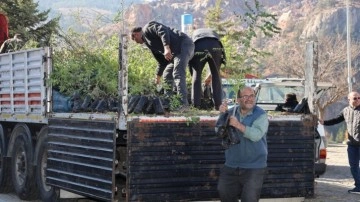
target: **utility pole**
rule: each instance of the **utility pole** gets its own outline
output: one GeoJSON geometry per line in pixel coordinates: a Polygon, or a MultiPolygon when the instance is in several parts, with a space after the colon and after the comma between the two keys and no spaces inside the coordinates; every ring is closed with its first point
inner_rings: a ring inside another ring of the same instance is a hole
{"type": "MultiPolygon", "coordinates": [[[[352,92],[352,84],[351,67],[351,56],[350,47],[351,45],[350,40],[351,42],[350,33],[350,17],[349,6],[350,0],[346,0],[346,19],[347,37],[347,58],[348,76],[348,87],[349,93],[352,92]]],[[[345,132],[344,140],[343,143],[347,141],[348,137],[348,132],[345,132]]]]}
{"type": "Polygon", "coordinates": [[[351,73],[352,75],[351,66],[351,53],[350,51],[351,41],[350,19],[351,21],[350,16],[349,6],[350,0],[346,0],[346,17],[347,39],[347,58],[348,76],[348,84],[349,94],[352,90],[352,78],[351,73]]]}

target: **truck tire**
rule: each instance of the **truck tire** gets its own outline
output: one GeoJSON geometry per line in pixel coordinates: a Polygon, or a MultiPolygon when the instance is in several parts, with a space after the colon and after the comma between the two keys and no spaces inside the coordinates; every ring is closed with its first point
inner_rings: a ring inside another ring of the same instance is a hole
{"type": "Polygon", "coordinates": [[[12,185],[10,177],[11,177],[10,172],[10,166],[5,162],[5,158],[7,151],[7,143],[2,125],[0,125],[0,193],[7,193],[11,191],[12,191],[12,185]]]}
{"type": "Polygon", "coordinates": [[[33,158],[33,148],[31,139],[29,140],[31,137],[30,131],[27,126],[23,124],[19,124],[14,128],[12,136],[14,136],[14,142],[12,152],[11,168],[12,180],[15,191],[20,199],[25,200],[32,200],[37,198],[38,194],[37,188],[35,183],[34,174],[34,168],[32,164],[33,158]]]}
{"type": "Polygon", "coordinates": [[[48,134],[48,129],[45,125],[41,130],[39,134],[39,138],[37,143],[35,155],[36,155],[36,163],[37,167],[36,172],[36,182],[39,189],[40,199],[44,202],[54,202],[59,201],[60,191],[58,188],[53,187],[46,184],[46,179],[47,157],[47,145],[48,139],[47,132],[48,134]]]}

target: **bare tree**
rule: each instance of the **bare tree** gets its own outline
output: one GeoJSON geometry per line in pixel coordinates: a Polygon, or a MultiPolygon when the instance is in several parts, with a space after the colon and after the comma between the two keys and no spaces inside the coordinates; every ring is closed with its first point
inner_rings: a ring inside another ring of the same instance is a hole
{"type": "MultiPolygon", "coordinates": [[[[348,94],[347,69],[347,60],[346,41],[339,36],[337,37],[325,37],[318,40],[318,46],[319,52],[318,59],[319,63],[318,70],[317,81],[330,82],[334,84],[336,87],[329,90],[316,102],[318,110],[318,117],[323,119],[326,107],[336,102],[348,94]]],[[[305,42],[296,41],[290,38],[289,41],[279,42],[278,46],[271,47],[272,57],[268,57],[263,63],[267,65],[265,71],[268,75],[279,76],[304,78],[305,56],[305,42]]],[[[360,44],[356,42],[352,42],[351,47],[351,60],[354,61],[359,59],[360,49],[360,44]]],[[[356,75],[358,72],[357,68],[352,68],[352,75],[356,75]]]]}

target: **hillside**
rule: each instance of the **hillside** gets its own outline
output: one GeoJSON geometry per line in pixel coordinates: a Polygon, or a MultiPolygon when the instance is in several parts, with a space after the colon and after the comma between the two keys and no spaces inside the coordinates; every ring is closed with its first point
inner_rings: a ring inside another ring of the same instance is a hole
{"type": "Polygon", "coordinates": [[[52,18],[59,16],[61,16],[60,25],[64,31],[70,28],[75,28],[79,31],[85,30],[88,25],[86,23],[96,20],[104,25],[113,23],[114,17],[124,9],[132,5],[141,3],[148,2],[148,0],[106,0],[104,4],[104,0],[78,0],[74,1],[64,0],[37,0],[39,4],[39,10],[45,10],[50,9],[49,17],[52,18]],[[82,26],[76,26],[79,25],[79,21],[81,21],[82,26]]]}
{"type": "MultiPolygon", "coordinates": [[[[80,19],[87,22],[98,18],[103,25],[111,25],[116,14],[124,15],[126,29],[135,26],[142,26],[151,20],[156,20],[173,27],[181,29],[181,15],[185,13],[193,14],[194,27],[204,27],[204,17],[208,9],[215,5],[216,0],[155,0],[151,1],[147,0],[107,0],[105,4],[103,0],[79,0],[75,1],[59,0],[39,0],[39,6],[40,10],[51,9],[50,17],[61,15],[61,26],[65,30],[77,23],[75,18],[80,19]],[[126,11],[122,12],[123,8],[126,11]]],[[[259,0],[267,11],[278,16],[278,26],[282,28],[282,37],[298,35],[302,38],[311,38],[326,35],[344,35],[346,32],[346,8],[342,0],[259,0]]],[[[222,17],[224,19],[232,18],[234,15],[243,13],[245,8],[244,1],[234,0],[224,0],[221,5],[223,10],[222,17]]],[[[351,22],[352,38],[360,39],[360,11],[360,2],[354,0],[351,5],[351,22]]],[[[114,26],[113,32],[118,32],[118,26],[114,26]]],[[[85,29],[86,25],[82,27],[85,29]]],[[[109,28],[105,30],[109,31],[109,28]]]]}
{"type": "MultiPolygon", "coordinates": [[[[265,9],[278,16],[278,24],[282,29],[284,34],[300,34],[302,38],[310,38],[315,36],[339,34],[342,35],[346,32],[346,12],[345,5],[339,0],[328,0],[324,1],[314,0],[259,0],[265,9]]],[[[179,28],[181,27],[181,15],[185,13],[189,13],[193,15],[194,23],[195,27],[204,27],[204,17],[209,7],[214,7],[216,0],[195,0],[189,1],[173,0],[159,1],[140,4],[134,4],[130,6],[125,15],[127,20],[128,26],[141,26],[152,20],[156,20],[168,25],[179,28]]],[[[223,10],[222,16],[224,19],[233,17],[236,14],[242,14],[245,7],[244,1],[233,0],[223,1],[222,6],[223,10]]],[[[360,3],[352,3],[351,8],[351,13],[352,23],[351,28],[353,37],[360,38],[360,32],[356,31],[360,29],[360,3]]]]}

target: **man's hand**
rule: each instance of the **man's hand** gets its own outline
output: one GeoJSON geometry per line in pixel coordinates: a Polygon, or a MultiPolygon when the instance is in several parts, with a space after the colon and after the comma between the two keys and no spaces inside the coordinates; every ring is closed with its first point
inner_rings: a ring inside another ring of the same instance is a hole
{"type": "Polygon", "coordinates": [[[161,76],[157,75],[156,76],[155,80],[155,84],[158,84],[156,85],[160,84],[161,78],[161,76]]]}
{"type": "Polygon", "coordinates": [[[219,106],[219,110],[221,113],[225,113],[228,109],[227,102],[225,101],[219,106]]]}
{"type": "Polygon", "coordinates": [[[205,80],[204,83],[206,86],[210,85],[211,81],[212,81],[212,77],[211,74],[209,75],[208,76],[205,80]]]}
{"type": "Polygon", "coordinates": [[[324,120],[320,119],[319,122],[320,124],[324,125],[324,120]]]}
{"type": "Polygon", "coordinates": [[[245,125],[244,125],[240,122],[238,120],[235,116],[231,116],[230,118],[229,125],[234,127],[241,131],[241,132],[245,133],[246,127],[245,125]]]}
{"type": "Polygon", "coordinates": [[[167,46],[164,46],[164,56],[167,61],[168,61],[172,60],[173,56],[171,52],[170,46],[169,45],[165,45],[167,46]]]}

